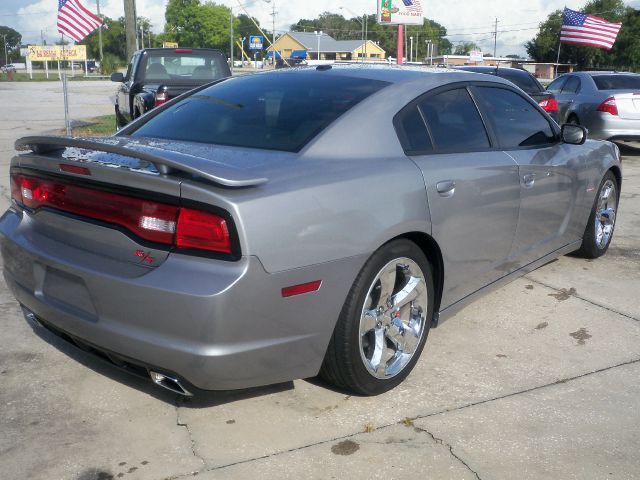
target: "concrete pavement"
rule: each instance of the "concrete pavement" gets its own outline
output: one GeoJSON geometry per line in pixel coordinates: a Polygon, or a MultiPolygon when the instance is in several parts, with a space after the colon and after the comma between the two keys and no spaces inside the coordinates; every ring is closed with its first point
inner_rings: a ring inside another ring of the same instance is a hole
{"type": "MultiPolygon", "coordinates": [[[[414,372],[399,388],[375,398],[354,397],[332,389],[314,379],[237,392],[217,392],[186,401],[109,367],[44,332],[35,333],[25,324],[14,300],[0,282],[0,479],[180,479],[274,478],[300,478],[565,479],[640,478],[638,450],[640,443],[640,302],[640,150],[625,149],[623,188],[616,233],[610,253],[595,262],[566,256],[484,297],[430,333],[425,351],[414,372]]],[[[41,123],[30,122],[38,108],[35,97],[56,94],[51,85],[23,84],[8,93],[0,83],[0,97],[17,116],[0,121],[0,183],[5,189],[0,208],[6,208],[7,169],[13,141],[22,134],[62,127],[60,111],[53,101],[43,110],[41,123]]],[[[96,81],[75,87],[88,106],[72,107],[72,116],[77,119],[111,112],[112,84],[95,87],[96,81]]]]}

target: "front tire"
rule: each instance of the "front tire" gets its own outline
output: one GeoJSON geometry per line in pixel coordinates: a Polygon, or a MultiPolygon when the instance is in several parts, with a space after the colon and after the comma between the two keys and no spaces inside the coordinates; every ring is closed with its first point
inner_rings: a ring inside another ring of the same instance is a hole
{"type": "Polygon", "coordinates": [[[595,259],[605,254],[609,247],[613,236],[619,198],[619,190],[617,180],[614,174],[609,170],[603,178],[600,184],[584,234],[582,244],[579,250],[574,253],[579,256],[584,258],[595,259]]]}
{"type": "Polygon", "coordinates": [[[388,391],[402,382],[414,367],[424,347],[433,316],[434,292],[431,267],[422,250],[414,243],[401,238],[384,245],[371,256],[358,275],[348,295],[330,341],[320,373],[322,378],[340,388],[347,389],[361,395],[375,395],[388,391]]]}

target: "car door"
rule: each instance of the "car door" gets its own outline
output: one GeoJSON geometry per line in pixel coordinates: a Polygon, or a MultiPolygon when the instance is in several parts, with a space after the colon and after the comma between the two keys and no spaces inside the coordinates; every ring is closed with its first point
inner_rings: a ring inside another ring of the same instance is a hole
{"type": "Polygon", "coordinates": [[[425,181],[427,201],[432,223],[432,235],[441,248],[444,264],[445,278],[441,308],[443,309],[504,275],[504,269],[517,226],[520,191],[517,163],[509,156],[493,148],[479,112],[465,85],[433,91],[411,103],[396,118],[396,126],[406,153],[420,168],[425,181]]]}
{"type": "Polygon", "coordinates": [[[118,106],[121,116],[125,118],[127,122],[131,121],[133,118],[132,112],[131,91],[135,76],[135,66],[138,59],[138,55],[134,55],[129,64],[123,82],[120,86],[117,94],[118,98],[118,106]]]}
{"type": "Polygon", "coordinates": [[[560,94],[556,96],[557,104],[558,102],[559,118],[564,122],[568,122],[572,113],[575,111],[576,106],[575,102],[581,87],[581,82],[578,76],[574,75],[569,75],[561,90],[560,94]]]}
{"type": "Polygon", "coordinates": [[[581,233],[579,226],[573,224],[579,185],[579,173],[581,166],[579,147],[561,143],[558,130],[534,102],[512,89],[499,86],[475,86],[473,92],[500,146],[518,165],[521,194],[519,219],[511,253],[511,271],[519,268],[578,239],[581,233]]]}

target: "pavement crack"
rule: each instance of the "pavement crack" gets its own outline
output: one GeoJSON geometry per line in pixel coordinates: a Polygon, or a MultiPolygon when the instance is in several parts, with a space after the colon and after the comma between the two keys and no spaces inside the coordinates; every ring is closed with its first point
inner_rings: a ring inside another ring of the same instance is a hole
{"type": "MultiPolygon", "coordinates": [[[[578,299],[588,303],[592,305],[610,312],[638,322],[640,322],[640,318],[637,318],[633,316],[612,308],[593,301],[586,298],[580,295],[575,292],[571,292],[570,296],[578,299]]],[[[553,286],[532,278],[528,276],[523,276],[528,280],[542,286],[558,292],[562,292],[562,290],[553,286]]]]}
{"type": "MultiPolygon", "coordinates": [[[[202,462],[203,465],[206,469],[206,462],[204,458],[197,452],[196,443],[194,439],[190,428],[188,422],[182,422],[180,415],[180,405],[183,400],[181,396],[177,396],[175,401],[176,419],[176,426],[185,428],[189,439],[193,456],[202,462]]],[[[195,471],[190,473],[195,475],[195,471]]],[[[196,471],[200,472],[201,470],[196,471]]]]}
{"type": "Polygon", "coordinates": [[[448,449],[452,457],[453,457],[473,474],[477,480],[481,480],[481,478],[477,472],[470,467],[468,463],[464,461],[461,457],[454,452],[452,445],[446,442],[442,439],[436,436],[431,432],[421,427],[415,426],[413,430],[418,431],[425,433],[431,437],[436,444],[442,445],[448,449]]]}
{"type": "MultiPolygon", "coordinates": [[[[375,427],[373,431],[383,430],[401,424],[406,425],[413,425],[413,421],[448,413],[508,398],[559,385],[613,369],[640,363],[640,358],[624,362],[563,379],[519,391],[442,410],[428,414],[405,418],[401,420],[375,427]]],[[[203,461],[205,467],[198,471],[185,474],[180,474],[170,477],[164,480],[177,480],[199,474],[223,469],[273,457],[317,446],[324,445],[353,438],[366,432],[358,431],[353,433],[329,439],[319,441],[297,447],[279,451],[264,455],[234,462],[228,464],[206,467],[206,463],[203,458],[196,453],[195,445],[192,439],[192,449],[196,457],[203,461]]],[[[453,452],[450,446],[427,431],[416,426],[420,430],[431,435],[434,440],[450,448],[451,454],[468,468],[479,479],[478,474],[453,452]]],[[[189,432],[189,437],[192,438],[188,425],[180,422],[178,413],[177,425],[186,427],[189,432]]],[[[178,403],[175,408],[178,412],[178,403]]]]}

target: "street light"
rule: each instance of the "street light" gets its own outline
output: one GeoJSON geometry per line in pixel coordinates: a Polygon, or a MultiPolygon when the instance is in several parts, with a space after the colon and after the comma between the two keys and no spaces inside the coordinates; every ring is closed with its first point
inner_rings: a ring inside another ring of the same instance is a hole
{"type": "Polygon", "coordinates": [[[314,31],[314,33],[317,37],[317,59],[319,62],[320,58],[320,40],[323,33],[322,31],[314,31]]]}

